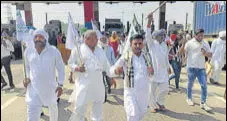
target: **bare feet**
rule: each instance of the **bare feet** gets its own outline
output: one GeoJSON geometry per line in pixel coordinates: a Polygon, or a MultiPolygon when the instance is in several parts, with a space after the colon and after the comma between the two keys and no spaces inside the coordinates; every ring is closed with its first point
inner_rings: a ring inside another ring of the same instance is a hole
{"type": "Polygon", "coordinates": [[[156,113],[158,110],[159,109],[151,109],[151,113],[156,113]]]}
{"type": "Polygon", "coordinates": [[[161,105],[157,103],[158,107],[159,105],[159,110],[162,111],[166,111],[166,109],[164,105],[161,105]]]}
{"type": "Polygon", "coordinates": [[[114,86],[115,90],[116,88],[116,82],[114,78],[111,78],[111,86],[114,86]]]}
{"type": "Polygon", "coordinates": [[[74,84],[74,82],[72,78],[70,78],[68,79],[71,84],[74,84]]]}

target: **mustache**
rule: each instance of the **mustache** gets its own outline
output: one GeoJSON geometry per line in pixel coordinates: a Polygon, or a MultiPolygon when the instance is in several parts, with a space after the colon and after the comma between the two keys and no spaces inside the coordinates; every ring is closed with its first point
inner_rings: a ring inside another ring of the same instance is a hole
{"type": "Polygon", "coordinates": [[[43,43],[45,42],[39,41],[35,41],[35,44],[40,43],[44,44],[43,43]]]}
{"type": "Polygon", "coordinates": [[[139,51],[143,50],[140,48],[135,48],[135,50],[139,51]]]}
{"type": "Polygon", "coordinates": [[[35,40],[35,46],[38,47],[45,47],[46,43],[46,41],[41,41],[37,40],[36,42],[35,40]]]}

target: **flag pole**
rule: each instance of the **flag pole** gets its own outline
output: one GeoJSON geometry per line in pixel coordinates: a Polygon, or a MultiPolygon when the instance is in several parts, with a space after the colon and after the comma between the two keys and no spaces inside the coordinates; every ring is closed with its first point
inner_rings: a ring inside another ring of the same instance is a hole
{"type": "Polygon", "coordinates": [[[21,42],[21,46],[22,52],[22,58],[23,64],[24,70],[23,68],[24,72],[24,76],[26,80],[27,76],[26,73],[26,69],[25,62],[26,64],[25,60],[25,56],[24,53],[25,47],[24,49],[25,44],[22,40],[21,42]]]}
{"type": "MultiPolygon", "coordinates": [[[[21,45],[22,57],[23,64],[23,68],[25,80],[26,80],[27,77],[26,72],[26,67],[25,65],[26,61],[25,63],[24,50],[24,45],[25,45],[24,41],[24,37],[27,31],[27,27],[24,22],[21,16],[20,11],[21,10],[17,9],[16,16],[16,34],[17,34],[16,38],[19,42],[20,40],[21,45]]],[[[24,95],[26,93],[27,89],[26,87],[24,90],[24,93],[21,95],[24,95]]]]}
{"type": "MultiPolygon", "coordinates": [[[[24,41],[21,41],[22,57],[23,64],[23,68],[25,80],[27,79],[26,69],[25,62],[26,64],[25,60],[25,56],[24,53],[25,47],[24,49],[25,44],[24,41]]],[[[22,94],[22,95],[26,94],[27,90],[27,88],[25,88],[23,93],[22,94]]]]}
{"type": "MultiPolygon", "coordinates": [[[[79,49],[78,44],[75,44],[79,57],[81,66],[84,66],[84,62],[83,64],[81,53],[79,49]]],[[[72,25],[73,29],[73,35],[75,39],[76,42],[77,40],[77,39],[74,32],[76,31],[74,31],[75,27],[73,23],[72,18],[70,13],[68,13],[69,15],[70,21],[72,25]]],[[[79,40],[79,35],[78,38],[79,40]]]]}

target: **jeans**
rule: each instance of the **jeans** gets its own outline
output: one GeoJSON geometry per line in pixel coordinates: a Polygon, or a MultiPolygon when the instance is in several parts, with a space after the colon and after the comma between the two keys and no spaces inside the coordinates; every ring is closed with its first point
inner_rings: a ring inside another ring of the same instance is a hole
{"type": "MultiPolygon", "coordinates": [[[[13,78],[10,66],[11,58],[11,56],[8,56],[1,59],[1,70],[3,65],[3,67],[4,67],[8,77],[10,87],[14,87],[13,80],[13,78]]],[[[1,83],[6,83],[6,82],[3,76],[2,75],[1,73],[1,83]]]]}
{"type": "Polygon", "coordinates": [[[207,78],[206,71],[205,69],[193,68],[188,68],[187,70],[188,76],[188,80],[187,93],[187,97],[188,99],[192,99],[192,89],[194,82],[195,78],[197,77],[198,80],[200,84],[201,88],[201,103],[205,103],[206,102],[207,94],[207,78]]]}
{"type": "Polygon", "coordinates": [[[174,77],[175,79],[175,84],[177,89],[179,89],[179,82],[180,78],[181,68],[182,63],[180,62],[175,61],[177,60],[171,60],[170,62],[172,66],[174,72],[174,76],[173,74],[169,79],[169,81],[173,79],[174,77]]]}

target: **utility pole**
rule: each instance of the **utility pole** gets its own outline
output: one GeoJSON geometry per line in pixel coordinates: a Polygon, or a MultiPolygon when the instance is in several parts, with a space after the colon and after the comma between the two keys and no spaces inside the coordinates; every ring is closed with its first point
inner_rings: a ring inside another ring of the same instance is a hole
{"type": "Polygon", "coordinates": [[[98,7],[99,9],[98,4],[99,1],[93,1],[93,11],[94,19],[96,20],[98,29],[100,30],[100,26],[99,17],[99,11],[98,7]]]}
{"type": "Polygon", "coordinates": [[[31,1],[27,1],[29,2],[24,2],[24,9],[25,15],[26,25],[29,26],[33,26],[33,22],[32,11],[31,1]]]}
{"type": "Polygon", "coordinates": [[[142,29],[143,27],[143,22],[144,14],[142,12],[142,29]]]}
{"type": "MultiPolygon", "coordinates": [[[[166,4],[162,6],[159,11],[159,29],[163,29],[165,26],[165,16],[166,8],[166,4]]],[[[166,1],[160,1],[159,5],[160,5],[164,2],[166,1]]]]}
{"type": "Polygon", "coordinates": [[[122,23],[124,20],[124,11],[122,11],[122,23]]]}
{"type": "Polygon", "coordinates": [[[185,30],[187,30],[188,17],[188,13],[186,13],[186,21],[185,30]]]}
{"type": "Polygon", "coordinates": [[[155,29],[154,21],[152,20],[151,28],[151,32],[152,34],[155,29]]]}
{"type": "Polygon", "coordinates": [[[46,24],[48,24],[47,12],[45,13],[46,15],[46,24]]]}

